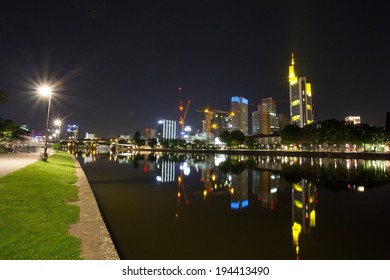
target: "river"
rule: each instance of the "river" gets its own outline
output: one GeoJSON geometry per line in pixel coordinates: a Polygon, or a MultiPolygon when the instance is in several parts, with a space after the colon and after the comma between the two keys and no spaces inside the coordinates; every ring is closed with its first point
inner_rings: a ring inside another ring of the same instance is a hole
{"type": "Polygon", "coordinates": [[[223,259],[271,259],[279,260],[302,259],[330,260],[339,259],[390,259],[390,253],[390,160],[316,158],[269,156],[156,153],[135,153],[116,155],[77,154],[78,158],[93,190],[102,214],[121,259],[160,259],[164,260],[179,259],[223,259]]]}

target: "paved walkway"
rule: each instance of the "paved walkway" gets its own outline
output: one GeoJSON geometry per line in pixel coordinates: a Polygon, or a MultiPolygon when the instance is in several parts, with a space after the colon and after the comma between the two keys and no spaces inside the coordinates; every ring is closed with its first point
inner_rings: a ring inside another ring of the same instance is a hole
{"type": "MultiPolygon", "coordinates": [[[[79,200],[72,204],[79,206],[80,210],[80,215],[79,222],[70,226],[70,233],[81,239],[81,250],[82,248],[81,258],[88,260],[119,260],[119,258],[101,215],[94,196],[84,172],[77,160],[73,157],[76,168],[76,174],[78,178],[76,185],[78,188],[79,200]]],[[[39,160],[39,153],[12,153],[8,154],[0,154],[0,177],[25,167],[39,160]]]]}
{"type": "Polygon", "coordinates": [[[9,153],[3,154],[5,153],[0,153],[0,177],[15,171],[24,167],[39,160],[39,153],[9,153]]]}

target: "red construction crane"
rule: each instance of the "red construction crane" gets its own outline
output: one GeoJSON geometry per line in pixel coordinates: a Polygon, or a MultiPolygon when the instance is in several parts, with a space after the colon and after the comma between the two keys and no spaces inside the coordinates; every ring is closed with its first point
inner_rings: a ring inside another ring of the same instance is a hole
{"type": "Polygon", "coordinates": [[[188,99],[185,111],[184,110],[182,99],[182,87],[180,86],[178,87],[179,99],[179,109],[180,115],[179,122],[181,129],[181,135],[185,134],[184,133],[184,129],[186,116],[188,111],[189,105],[191,101],[189,100],[188,99]],[[184,115],[183,112],[183,110],[184,111],[184,115]]]}

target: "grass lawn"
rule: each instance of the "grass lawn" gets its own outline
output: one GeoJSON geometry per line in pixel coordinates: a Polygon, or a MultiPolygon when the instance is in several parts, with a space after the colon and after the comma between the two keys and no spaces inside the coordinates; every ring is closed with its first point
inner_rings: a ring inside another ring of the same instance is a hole
{"type": "Polygon", "coordinates": [[[78,221],[79,210],[77,206],[66,204],[78,199],[75,183],[77,179],[73,160],[69,154],[59,153],[49,157],[48,162],[39,161],[24,168],[0,178],[0,260],[35,260],[80,259],[81,248],[79,239],[69,234],[69,225],[78,221]]]}

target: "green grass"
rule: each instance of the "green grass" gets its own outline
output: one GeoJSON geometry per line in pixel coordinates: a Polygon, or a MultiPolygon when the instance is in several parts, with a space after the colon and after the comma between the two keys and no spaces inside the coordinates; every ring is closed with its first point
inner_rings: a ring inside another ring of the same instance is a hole
{"type": "Polygon", "coordinates": [[[77,179],[73,160],[70,155],[63,153],[52,155],[47,162],[39,161],[24,168],[0,178],[0,259],[7,260],[35,260],[80,259],[81,247],[79,239],[69,234],[69,225],[78,221],[79,213],[79,207],[67,203],[78,199],[75,183],[77,179]]]}

